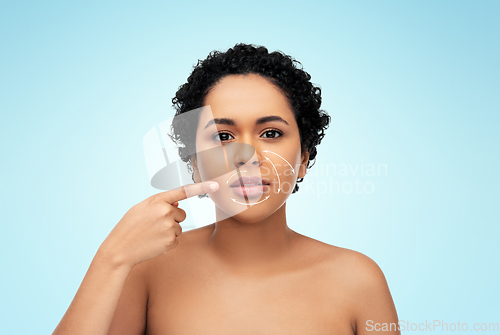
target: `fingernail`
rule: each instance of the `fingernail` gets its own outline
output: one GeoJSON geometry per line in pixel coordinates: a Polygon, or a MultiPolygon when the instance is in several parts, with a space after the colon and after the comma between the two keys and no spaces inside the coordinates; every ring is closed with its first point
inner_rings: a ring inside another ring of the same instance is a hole
{"type": "Polygon", "coordinates": [[[219,189],[219,184],[216,182],[210,182],[210,185],[209,186],[211,190],[215,191],[219,189]]]}

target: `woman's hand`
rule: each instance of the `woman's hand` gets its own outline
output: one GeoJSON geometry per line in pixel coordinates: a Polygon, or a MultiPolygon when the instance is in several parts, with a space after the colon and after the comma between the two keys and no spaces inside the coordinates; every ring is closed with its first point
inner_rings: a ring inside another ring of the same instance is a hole
{"type": "Polygon", "coordinates": [[[192,196],[214,192],[219,187],[217,182],[208,181],[200,183],[186,185],[176,189],[156,194],[133,206],[123,217],[114,228],[102,244],[99,251],[108,257],[114,264],[127,266],[131,268],[137,264],[166,253],[178,245],[178,236],[183,232],[179,223],[185,220],[186,216],[185,211],[178,207],[178,202],[192,196]]]}
{"type": "Polygon", "coordinates": [[[52,335],[77,335],[82,334],[103,335],[107,334],[125,283],[134,265],[165,253],[178,245],[177,237],[183,232],[179,223],[185,220],[186,214],[183,210],[177,207],[179,201],[195,195],[213,192],[217,190],[219,185],[215,182],[205,182],[183,186],[177,189],[157,194],[132,207],[117,224],[102,244],[92,262],[74,298],[65,314],[54,331],[52,335]],[[210,188],[210,183],[215,183],[215,188],[210,188]]]}

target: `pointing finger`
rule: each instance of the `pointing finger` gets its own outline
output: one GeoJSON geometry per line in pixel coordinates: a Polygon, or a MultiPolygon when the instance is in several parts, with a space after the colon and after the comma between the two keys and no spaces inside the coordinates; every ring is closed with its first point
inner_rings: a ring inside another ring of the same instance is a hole
{"type": "Polygon", "coordinates": [[[173,204],[179,201],[198,195],[207,193],[211,193],[217,191],[219,187],[218,183],[214,181],[208,181],[199,183],[185,185],[175,189],[161,193],[160,193],[166,202],[173,204]]]}

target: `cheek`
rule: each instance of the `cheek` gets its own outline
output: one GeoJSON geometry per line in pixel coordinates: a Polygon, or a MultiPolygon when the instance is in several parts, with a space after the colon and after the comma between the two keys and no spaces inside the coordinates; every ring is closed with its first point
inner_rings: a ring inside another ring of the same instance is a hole
{"type": "Polygon", "coordinates": [[[198,144],[197,148],[200,150],[196,152],[197,159],[198,171],[200,175],[201,181],[214,180],[230,172],[230,168],[227,156],[222,147],[223,146],[214,146],[210,147],[207,145],[203,146],[198,144]]]}
{"type": "MultiPolygon", "coordinates": [[[[202,181],[213,180],[227,173],[227,168],[225,162],[223,158],[210,159],[210,151],[205,151],[197,154],[199,174],[202,181]]],[[[214,153],[217,154],[217,152],[214,153]]]]}
{"type": "Polygon", "coordinates": [[[292,193],[295,186],[300,166],[300,154],[283,151],[268,151],[265,156],[266,157],[266,164],[264,164],[262,174],[272,181],[272,195],[286,194],[287,195],[292,193]]]}

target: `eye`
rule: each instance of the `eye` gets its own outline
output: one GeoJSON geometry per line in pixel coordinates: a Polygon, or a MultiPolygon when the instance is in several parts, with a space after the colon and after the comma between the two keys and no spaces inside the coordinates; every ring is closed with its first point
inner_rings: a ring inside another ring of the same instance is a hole
{"type": "Polygon", "coordinates": [[[224,132],[219,132],[214,135],[211,137],[215,140],[219,140],[218,141],[224,142],[228,140],[230,140],[230,138],[227,138],[230,136],[234,138],[231,134],[224,132]]]}
{"type": "Polygon", "coordinates": [[[266,135],[265,138],[275,138],[283,135],[284,134],[280,131],[276,129],[268,129],[261,135],[266,135]]]}

